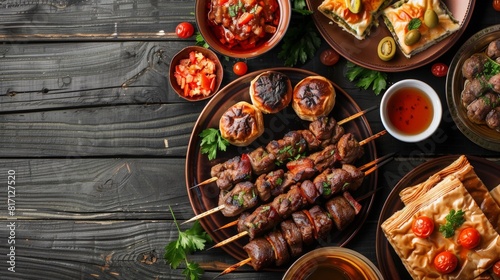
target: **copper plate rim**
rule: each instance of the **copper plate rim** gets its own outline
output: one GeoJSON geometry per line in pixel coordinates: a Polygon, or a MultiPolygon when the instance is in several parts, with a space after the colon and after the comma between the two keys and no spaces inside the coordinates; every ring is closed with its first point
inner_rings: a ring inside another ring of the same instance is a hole
{"type": "Polygon", "coordinates": [[[451,114],[452,118],[459,129],[467,138],[476,144],[486,149],[494,151],[500,151],[500,133],[483,125],[475,124],[468,120],[465,110],[461,103],[461,93],[465,81],[461,73],[462,66],[466,59],[474,53],[480,52],[484,50],[490,41],[496,38],[500,38],[500,24],[483,29],[472,36],[471,36],[457,52],[451,61],[446,80],[446,96],[447,104],[451,114]]]}
{"type": "MultiPolygon", "coordinates": [[[[385,25],[382,18],[379,18],[379,26],[371,30],[372,34],[363,40],[357,40],[353,35],[349,34],[345,35],[346,31],[344,31],[334,23],[329,25],[330,20],[325,17],[321,12],[316,10],[322,0],[306,0],[308,6],[310,10],[315,11],[312,15],[314,23],[324,39],[331,47],[348,60],[363,67],[374,70],[388,72],[400,72],[414,69],[425,65],[438,58],[452,47],[459,39],[465,30],[470,21],[475,4],[475,0],[469,0],[467,8],[465,12],[464,17],[460,23],[460,29],[453,34],[427,49],[415,55],[408,59],[404,58],[400,50],[396,53],[400,58],[396,58],[386,62],[379,60],[376,51],[376,46],[379,40],[386,36],[392,36],[385,25]],[[353,50],[352,48],[347,49],[342,47],[340,43],[350,39],[349,46],[353,47],[358,45],[361,52],[357,55],[351,55],[349,52],[353,50]],[[366,51],[376,57],[372,60],[366,60],[366,51]],[[366,50],[367,44],[374,47],[366,50]],[[377,40],[376,43],[369,40],[377,40]]],[[[451,4],[458,5],[464,4],[458,1],[454,2],[450,1],[452,3],[446,3],[449,9],[451,4]]]]}
{"type": "MultiPolygon", "coordinates": [[[[205,121],[206,115],[212,110],[212,106],[223,99],[229,98],[225,92],[225,89],[234,87],[243,81],[248,80],[265,71],[291,72],[297,75],[310,76],[319,75],[308,70],[285,67],[264,69],[247,74],[228,84],[222,89],[210,100],[202,111],[193,129],[189,142],[186,155],[185,176],[187,192],[193,210],[196,215],[204,211],[203,206],[198,204],[199,197],[189,188],[198,182],[193,181],[196,172],[192,170],[190,158],[199,153],[198,140],[198,132],[204,129],[200,124],[205,121]]],[[[365,199],[366,203],[365,210],[362,217],[357,220],[356,227],[351,233],[341,244],[335,244],[335,246],[345,246],[359,231],[362,224],[366,221],[368,214],[372,207],[375,197],[375,192],[370,197],[365,199]]],[[[352,108],[359,112],[361,109],[347,93],[337,85],[332,82],[337,92],[337,97],[340,94],[351,103],[352,108]]],[[[375,143],[372,141],[365,146],[366,148],[365,156],[369,156],[373,161],[377,156],[375,143]]],[[[242,249],[237,252],[228,249],[227,245],[222,247],[227,253],[236,259],[241,260],[245,258],[245,253],[242,249]]],[[[363,134],[373,135],[371,128],[365,116],[361,116],[358,120],[365,125],[361,128],[363,134]]],[[[223,241],[218,238],[214,238],[212,230],[209,223],[205,218],[199,221],[203,227],[216,242],[223,241]]],[[[378,170],[370,174],[370,180],[369,191],[375,190],[378,179],[378,170]]],[[[284,271],[284,267],[277,270],[284,271]]]]}

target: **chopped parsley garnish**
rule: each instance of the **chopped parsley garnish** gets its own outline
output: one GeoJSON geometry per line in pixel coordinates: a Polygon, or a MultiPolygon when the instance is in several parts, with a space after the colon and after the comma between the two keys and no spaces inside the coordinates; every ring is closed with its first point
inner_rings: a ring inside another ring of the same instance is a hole
{"type": "Polygon", "coordinates": [[[244,4],[243,3],[242,1],[238,1],[238,3],[234,5],[230,5],[228,9],[229,14],[232,18],[233,17],[237,16],[238,12],[242,9],[244,4]]]}
{"type": "Polygon", "coordinates": [[[408,24],[408,30],[412,30],[417,29],[421,26],[422,23],[420,19],[418,18],[412,18],[408,24]]]}
{"type": "Polygon", "coordinates": [[[464,216],[465,212],[461,210],[456,211],[453,209],[449,211],[451,212],[446,216],[446,222],[444,225],[440,225],[439,230],[446,238],[451,238],[454,234],[456,229],[462,225],[465,221],[465,220],[464,216]]]}

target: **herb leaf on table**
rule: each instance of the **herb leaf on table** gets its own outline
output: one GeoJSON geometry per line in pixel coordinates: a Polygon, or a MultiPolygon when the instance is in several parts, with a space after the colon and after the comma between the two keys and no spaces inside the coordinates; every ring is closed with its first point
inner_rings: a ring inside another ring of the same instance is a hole
{"type": "Polygon", "coordinates": [[[318,35],[315,27],[312,21],[308,21],[307,23],[302,25],[289,27],[287,32],[284,37],[281,49],[278,54],[278,58],[284,60],[284,66],[293,67],[299,62],[303,64],[309,59],[313,57],[321,44],[321,39],[318,35]]]}
{"type": "Polygon", "coordinates": [[[347,69],[346,76],[351,82],[355,82],[355,85],[366,90],[370,88],[373,90],[376,95],[379,95],[382,91],[386,89],[387,85],[387,73],[369,69],[359,66],[353,63],[348,61],[346,65],[347,65],[347,69]]]}
{"type": "Polygon", "coordinates": [[[319,48],[321,44],[321,39],[318,34],[317,30],[310,16],[313,12],[308,9],[305,0],[293,0],[292,3],[293,8],[292,11],[301,15],[299,24],[295,25],[294,26],[292,21],[283,39],[280,50],[278,54],[278,58],[284,60],[284,66],[292,67],[299,63],[304,64],[309,59],[313,58],[316,52],[319,48]],[[302,23],[306,21],[306,25],[302,23]]]}
{"type": "Polygon", "coordinates": [[[188,280],[197,280],[204,272],[197,263],[188,261],[187,255],[199,250],[203,250],[205,247],[205,243],[212,241],[210,237],[203,229],[198,221],[195,222],[191,228],[184,231],[181,231],[171,207],[169,206],[175,224],[179,233],[178,239],[170,242],[165,248],[164,258],[171,268],[176,269],[184,260],[186,267],[182,272],[188,280]]]}

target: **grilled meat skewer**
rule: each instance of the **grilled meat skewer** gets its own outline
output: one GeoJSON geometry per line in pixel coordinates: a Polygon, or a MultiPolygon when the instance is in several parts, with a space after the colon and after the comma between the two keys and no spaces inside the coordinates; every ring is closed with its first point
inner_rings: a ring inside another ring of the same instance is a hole
{"type": "Polygon", "coordinates": [[[345,195],[335,196],[326,203],[326,211],[316,205],[307,210],[303,210],[293,213],[292,218],[282,221],[278,227],[264,236],[252,240],[242,248],[248,253],[248,258],[224,270],[219,276],[229,273],[241,266],[245,264],[249,264],[257,271],[273,265],[280,266],[288,262],[293,258],[300,256],[308,246],[312,245],[317,240],[325,240],[334,228],[341,231],[346,227],[338,227],[334,219],[330,218],[334,216],[346,221],[340,224],[346,225],[353,221],[355,217],[359,212],[361,207],[346,191],[345,195]],[[343,213],[341,216],[337,213],[343,213]]]}
{"type": "MultiPolygon", "coordinates": [[[[297,141],[301,143],[293,149],[295,153],[301,148],[303,153],[305,150],[314,151],[331,144],[335,144],[345,132],[341,125],[362,115],[376,107],[373,107],[357,113],[336,123],[334,118],[325,117],[321,117],[309,124],[309,129],[288,132],[283,139],[271,141],[266,147],[260,147],[247,154],[252,171],[248,173],[248,166],[242,169],[234,168],[234,163],[223,162],[214,166],[211,171],[212,178],[199,183],[192,187],[196,187],[216,181],[218,188],[227,190],[231,188],[232,184],[239,183],[238,178],[250,176],[253,174],[258,175],[268,172],[276,168],[276,162],[283,162],[293,157],[289,152],[290,147],[294,147],[297,141]],[[243,173],[241,174],[230,174],[232,173],[243,173]],[[283,153],[286,149],[288,153],[283,153]],[[232,178],[237,179],[232,182],[232,178]],[[307,149],[304,149],[305,145],[307,149]]],[[[238,161],[235,157],[231,161],[238,161]]]]}

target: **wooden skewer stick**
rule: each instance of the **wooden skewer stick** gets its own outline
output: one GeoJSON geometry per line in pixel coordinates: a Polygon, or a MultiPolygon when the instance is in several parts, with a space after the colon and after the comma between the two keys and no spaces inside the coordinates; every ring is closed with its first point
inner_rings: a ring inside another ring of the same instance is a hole
{"type": "Polygon", "coordinates": [[[180,224],[182,225],[199,219],[217,212],[220,211],[225,208],[225,205],[223,204],[219,206],[206,211],[199,214],[186,221],[180,224]]]}
{"type": "MultiPolygon", "coordinates": [[[[210,248],[209,249],[221,247],[230,243],[249,234],[248,231],[243,231],[239,233],[220,242],[216,244],[210,248]]],[[[373,172],[378,168],[393,159],[389,158],[388,158],[380,164],[372,167],[366,171],[365,172],[365,177],[373,172]]],[[[377,191],[380,189],[378,188],[364,195],[359,199],[357,200],[359,201],[363,200],[369,197],[377,191]]],[[[229,224],[222,226],[225,227],[229,224]]]]}
{"type": "Polygon", "coordinates": [[[359,145],[362,146],[374,140],[375,139],[379,138],[381,136],[385,135],[387,132],[387,130],[383,130],[379,132],[359,142],[359,145]]]}
{"type": "MultiPolygon", "coordinates": [[[[219,211],[220,211],[225,208],[224,203],[223,205],[219,205],[219,206],[201,213],[182,223],[180,224],[182,225],[202,218],[210,215],[219,211]]],[[[374,140],[387,133],[387,130],[383,130],[365,139],[360,142],[359,143],[360,146],[364,145],[374,140]]],[[[362,167],[366,167],[369,163],[371,165],[369,162],[362,167]]],[[[375,161],[371,161],[376,163],[376,159],[375,161]]],[[[209,179],[210,180],[215,178],[216,177],[209,179]]]]}
{"type": "Polygon", "coordinates": [[[341,125],[350,121],[361,116],[370,111],[377,108],[379,106],[374,106],[369,108],[354,114],[353,115],[346,118],[337,122],[338,125],[341,125]]]}
{"type": "Polygon", "coordinates": [[[238,268],[242,266],[251,262],[251,258],[248,258],[230,266],[220,273],[220,274],[213,278],[214,279],[215,279],[221,276],[232,272],[238,268]]]}
{"type": "Polygon", "coordinates": [[[205,185],[213,182],[217,180],[219,178],[215,177],[211,177],[213,178],[210,178],[199,183],[189,188],[191,189],[195,188],[199,186],[205,185]]]}
{"type": "MultiPolygon", "coordinates": [[[[374,106],[369,108],[354,114],[338,122],[338,125],[341,125],[357,118],[374,109],[378,107],[376,106],[374,106]]],[[[213,182],[217,180],[219,178],[215,177],[212,177],[197,184],[189,188],[191,189],[208,184],[213,182]]]]}

